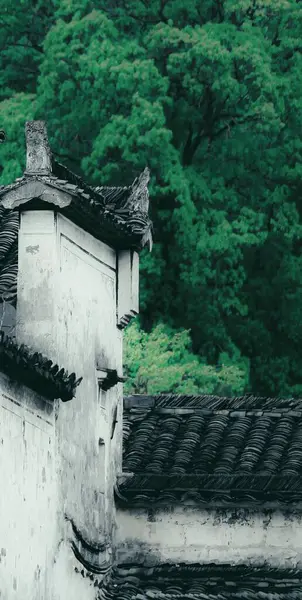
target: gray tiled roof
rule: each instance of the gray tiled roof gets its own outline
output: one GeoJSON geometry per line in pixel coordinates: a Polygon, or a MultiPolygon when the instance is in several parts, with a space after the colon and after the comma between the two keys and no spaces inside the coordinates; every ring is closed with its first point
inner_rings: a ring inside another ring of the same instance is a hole
{"type": "Polygon", "coordinates": [[[59,398],[65,401],[71,400],[75,393],[76,388],[80,383],[82,378],[77,379],[75,373],[70,374],[62,368],[61,369],[50,360],[40,353],[34,352],[24,345],[19,346],[14,340],[6,336],[0,332],[0,362],[1,370],[8,375],[14,380],[23,383],[45,397],[52,400],[59,398]]]}
{"type": "MultiPolygon", "coordinates": [[[[205,600],[301,600],[302,594],[302,572],[298,569],[248,566],[244,565],[214,564],[162,564],[154,567],[147,567],[135,565],[121,565],[114,570],[108,583],[99,582],[97,576],[86,574],[93,582],[99,593],[96,597],[103,600],[205,600]]],[[[84,569],[81,576],[86,577],[84,569]]]]}
{"type": "Polygon", "coordinates": [[[18,258],[17,256],[18,246],[18,239],[19,217],[18,213],[12,211],[6,210],[0,205],[0,303],[4,300],[14,303],[16,298],[18,258]]]}
{"type": "Polygon", "coordinates": [[[300,502],[302,491],[302,401],[248,397],[240,398],[221,398],[210,396],[159,396],[125,398],[124,424],[123,476],[118,480],[117,493],[122,502],[138,505],[171,504],[181,502],[206,503],[214,500],[226,502],[248,502],[263,503],[277,500],[283,502],[300,502]]]}

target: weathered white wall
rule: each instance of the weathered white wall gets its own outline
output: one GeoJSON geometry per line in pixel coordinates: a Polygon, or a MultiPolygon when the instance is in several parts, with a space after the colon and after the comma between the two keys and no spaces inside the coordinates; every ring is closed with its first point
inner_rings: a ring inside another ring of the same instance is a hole
{"type": "Polygon", "coordinates": [[[54,408],[53,403],[45,401],[26,387],[12,382],[0,372],[0,558],[0,600],[11,600],[16,599],[29,600],[48,599],[49,575],[56,543],[54,525],[57,507],[57,492],[55,472],[55,461],[54,408]]]}
{"type": "Polygon", "coordinates": [[[274,565],[294,566],[298,564],[302,565],[302,512],[290,516],[278,511],[254,512],[241,509],[230,511],[206,511],[191,507],[187,507],[166,511],[158,511],[151,516],[144,510],[117,510],[117,538],[118,558],[120,562],[135,562],[156,563],[161,561],[201,563],[210,562],[233,563],[262,563],[266,561],[274,565]]]}
{"type": "Polygon", "coordinates": [[[121,461],[122,385],[117,385],[106,393],[105,410],[101,410],[98,383],[98,371],[106,368],[115,369],[122,375],[122,334],[117,327],[116,302],[116,252],[60,215],[56,215],[51,211],[29,211],[21,214],[21,222],[19,235],[19,254],[18,297],[16,327],[18,341],[27,343],[69,371],[83,377],[74,399],[66,404],[60,402],[56,422],[57,467],[59,496],[57,505],[56,548],[53,558],[54,569],[52,575],[54,600],[66,600],[66,588],[73,600],[87,600],[83,590],[83,584],[90,599],[91,591],[74,572],[74,567],[79,565],[71,552],[72,533],[68,519],[73,521],[85,540],[97,544],[107,540],[109,544],[114,520],[113,483],[116,470],[121,461]],[[115,435],[111,441],[112,418],[116,403],[119,402],[115,435]],[[100,437],[105,441],[105,448],[100,443],[100,437]]]}
{"type": "Polygon", "coordinates": [[[117,387],[106,393],[105,411],[101,411],[96,370],[104,368],[117,368],[121,373],[121,337],[116,325],[116,261],[115,252],[62,217],[58,221],[58,264],[59,272],[57,306],[58,323],[57,330],[58,359],[69,371],[73,370],[84,378],[77,391],[76,398],[69,403],[61,404],[57,424],[61,456],[62,488],[62,509],[72,518],[90,541],[100,542],[103,535],[110,532],[111,521],[109,513],[105,519],[104,510],[108,504],[105,499],[106,493],[112,486],[109,477],[110,467],[108,458],[111,454],[111,444],[110,435],[113,411],[117,401],[117,387]],[[105,449],[105,464],[106,472],[104,474],[102,457],[105,449]],[[100,438],[104,438],[105,446],[100,445],[100,438]]]}

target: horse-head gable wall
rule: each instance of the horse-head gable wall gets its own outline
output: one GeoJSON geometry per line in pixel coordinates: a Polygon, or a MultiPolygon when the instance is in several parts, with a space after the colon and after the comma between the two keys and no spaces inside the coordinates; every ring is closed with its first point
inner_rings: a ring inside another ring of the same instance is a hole
{"type": "MultiPolygon", "coordinates": [[[[17,252],[7,254],[7,265],[5,259],[7,233],[3,243],[4,269],[1,285],[9,285],[9,296],[16,308],[15,323],[15,343],[29,347],[34,357],[42,352],[53,365],[62,365],[67,371],[66,386],[76,387],[68,402],[56,401],[51,424],[53,440],[50,451],[54,468],[51,477],[56,493],[53,499],[48,527],[53,542],[48,553],[47,587],[43,576],[43,591],[36,595],[31,584],[22,588],[24,599],[57,600],[90,598],[90,583],[84,583],[76,571],[84,567],[101,574],[110,568],[112,561],[112,532],[115,522],[113,490],[116,472],[121,470],[122,432],[122,344],[123,328],[138,311],[138,252],[147,243],[151,243],[150,222],[146,211],[148,172],[137,178],[132,186],[120,188],[92,188],[53,159],[48,143],[46,128],[44,122],[31,122],[26,125],[27,161],[24,176],[9,186],[0,188],[1,214],[6,223],[13,222],[14,228],[7,234],[18,241],[17,252]],[[19,222],[9,218],[11,211],[19,212],[19,222]],[[75,372],[82,379],[80,383],[68,374],[75,372]]],[[[24,495],[35,494],[34,481],[41,442],[37,438],[37,448],[30,465],[33,478],[28,480],[24,495]]],[[[36,523],[44,522],[46,515],[40,511],[40,501],[37,497],[37,509],[32,517],[36,523]]],[[[13,471],[16,459],[13,451],[10,464],[13,471]]],[[[33,386],[38,377],[37,373],[30,381],[33,386]]],[[[62,372],[57,367],[56,378],[62,372]]],[[[12,369],[8,375],[14,381],[12,369]]],[[[26,558],[26,545],[22,551],[26,558]]],[[[19,510],[20,520],[24,514],[19,510]]]]}

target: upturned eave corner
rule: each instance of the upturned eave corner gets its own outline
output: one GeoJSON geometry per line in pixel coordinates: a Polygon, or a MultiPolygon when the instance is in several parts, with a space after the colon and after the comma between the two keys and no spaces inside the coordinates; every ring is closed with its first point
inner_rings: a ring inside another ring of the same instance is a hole
{"type": "Polygon", "coordinates": [[[150,171],[147,166],[143,171],[133,182],[131,188],[131,192],[128,203],[129,207],[133,210],[139,210],[144,213],[148,214],[149,210],[149,190],[148,188],[150,180],[150,171]]]}
{"type": "Polygon", "coordinates": [[[141,237],[140,250],[146,247],[151,252],[153,247],[152,228],[152,223],[149,216],[149,206],[150,202],[149,195],[150,169],[146,166],[140,175],[132,183],[130,195],[127,202],[127,207],[130,213],[130,220],[137,228],[141,233],[141,237]]]}

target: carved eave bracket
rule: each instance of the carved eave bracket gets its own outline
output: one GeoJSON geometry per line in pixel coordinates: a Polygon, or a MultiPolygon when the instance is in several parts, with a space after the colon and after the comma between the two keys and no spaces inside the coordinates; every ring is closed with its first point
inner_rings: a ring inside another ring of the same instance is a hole
{"type": "Polygon", "coordinates": [[[118,253],[118,272],[117,309],[117,325],[119,329],[125,328],[129,323],[139,312],[139,257],[137,252],[129,250],[118,253]]]}

